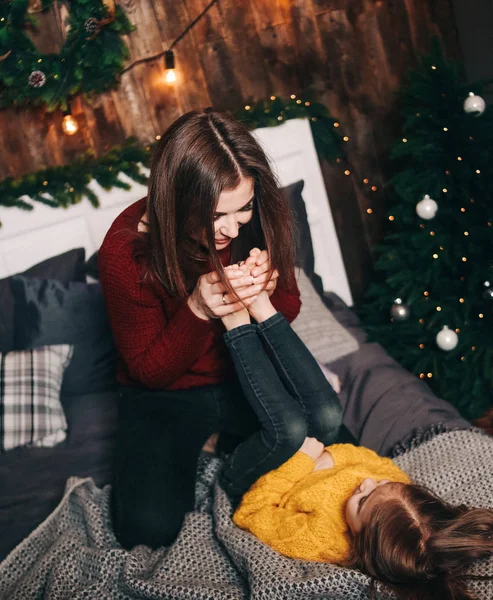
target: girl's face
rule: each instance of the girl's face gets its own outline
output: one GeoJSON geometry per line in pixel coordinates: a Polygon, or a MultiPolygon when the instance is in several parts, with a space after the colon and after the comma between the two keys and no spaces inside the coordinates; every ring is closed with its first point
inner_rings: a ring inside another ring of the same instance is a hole
{"type": "Polygon", "coordinates": [[[383,480],[377,481],[371,478],[366,478],[356,490],[346,503],[346,517],[350,530],[354,533],[358,533],[366,522],[374,506],[389,496],[392,491],[393,486],[389,480],[383,480]]]}
{"type": "Polygon", "coordinates": [[[254,194],[254,183],[252,178],[248,178],[242,177],[239,186],[233,190],[225,191],[221,193],[213,216],[214,224],[215,246],[217,250],[221,250],[227,247],[231,242],[231,240],[237,237],[242,226],[250,221],[252,217],[254,194]]]}

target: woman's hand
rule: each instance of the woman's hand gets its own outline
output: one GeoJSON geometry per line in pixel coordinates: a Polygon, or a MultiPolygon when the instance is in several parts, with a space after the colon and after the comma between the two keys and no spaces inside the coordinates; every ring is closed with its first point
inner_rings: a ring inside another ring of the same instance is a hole
{"type": "Polygon", "coordinates": [[[315,438],[310,437],[306,437],[303,444],[300,448],[299,451],[304,453],[315,461],[319,458],[324,451],[324,447],[323,443],[319,441],[315,438]]]}
{"type": "Polygon", "coordinates": [[[265,285],[265,289],[268,293],[270,297],[274,291],[275,291],[279,274],[278,270],[276,268],[269,277],[270,268],[271,268],[269,256],[266,250],[261,251],[259,248],[253,248],[250,252],[249,256],[241,266],[246,266],[250,273],[254,278],[254,283],[265,285]]]}
{"type": "Polygon", "coordinates": [[[200,277],[191,295],[187,301],[190,308],[195,315],[202,319],[207,320],[221,318],[232,313],[249,306],[257,297],[263,286],[259,284],[251,285],[254,283],[253,278],[246,269],[242,269],[237,265],[233,265],[224,269],[239,300],[234,297],[221,282],[217,272],[211,272],[200,277]]]}

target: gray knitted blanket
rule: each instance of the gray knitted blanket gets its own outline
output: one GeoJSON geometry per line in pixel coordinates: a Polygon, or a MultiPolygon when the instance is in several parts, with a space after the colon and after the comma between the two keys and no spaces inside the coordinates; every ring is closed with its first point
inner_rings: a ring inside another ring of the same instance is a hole
{"type": "MultiPolygon", "coordinates": [[[[64,497],[54,513],[0,564],[0,599],[5,600],[60,600],[64,599],[125,600],[149,599],[198,600],[268,600],[362,600],[369,597],[369,579],[358,572],[331,565],[293,560],[279,555],[249,534],[235,527],[231,520],[232,509],[227,497],[215,482],[221,463],[218,458],[201,459],[198,474],[196,511],[187,515],[181,534],[172,547],[153,551],[141,546],[128,553],[119,546],[112,532],[109,514],[109,488],[97,489],[91,480],[73,478],[68,481],[64,497]]],[[[493,438],[476,431],[463,430],[437,434],[394,459],[416,482],[426,485],[451,502],[493,508],[493,438]]],[[[493,582],[475,581],[470,583],[480,599],[493,599],[493,582]]],[[[493,575],[493,559],[474,566],[473,573],[479,575],[493,575]]],[[[393,597],[378,585],[376,597],[380,599],[393,597]]]]}

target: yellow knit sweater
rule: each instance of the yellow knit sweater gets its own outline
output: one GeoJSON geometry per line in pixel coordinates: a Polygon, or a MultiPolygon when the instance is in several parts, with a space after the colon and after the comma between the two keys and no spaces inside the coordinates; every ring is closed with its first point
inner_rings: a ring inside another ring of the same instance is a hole
{"type": "Polygon", "coordinates": [[[261,477],[244,496],[233,518],[237,526],[250,532],[267,544],[286,556],[306,560],[339,563],[348,557],[350,546],[350,537],[345,515],[345,503],[365,478],[386,479],[397,482],[410,483],[408,476],[389,459],[381,457],[369,449],[348,444],[336,444],[326,448],[333,457],[334,467],[313,472],[315,462],[304,453],[298,452],[279,468],[261,477]]]}

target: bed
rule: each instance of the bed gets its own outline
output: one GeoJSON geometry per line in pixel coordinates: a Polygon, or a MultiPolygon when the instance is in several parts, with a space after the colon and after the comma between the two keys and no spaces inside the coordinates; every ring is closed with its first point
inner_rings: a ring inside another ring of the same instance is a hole
{"type": "MultiPolygon", "coordinates": [[[[228,520],[228,502],[214,486],[215,460],[204,465],[198,479],[197,510],[187,517],[185,532],[173,552],[150,555],[144,548],[126,556],[109,534],[100,534],[101,523],[108,519],[108,490],[114,453],[117,393],[113,377],[114,351],[108,326],[101,317],[101,297],[85,281],[89,269],[85,259],[94,256],[111,222],[124,207],[145,195],[145,188],[134,184],[129,192],[97,190],[102,206],[95,211],[87,202],[64,211],[39,206],[29,215],[1,208],[0,255],[0,309],[5,301],[2,291],[8,285],[17,293],[13,307],[14,343],[10,353],[44,343],[74,345],[71,363],[64,373],[60,395],[68,433],[65,439],[53,447],[25,446],[0,454],[0,560],[13,551],[0,566],[0,597],[25,599],[38,597],[57,598],[239,598],[367,598],[367,580],[360,576],[337,588],[340,574],[275,559],[275,576],[290,583],[285,590],[269,588],[261,562],[274,557],[250,540],[241,542],[242,554],[228,520]],[[37,302],[35,279],[55,280],[53,299],[64,295],[64,312],[46,315],[48,327],[38,327],[35,336],[29,329],[29,307],[37,302]],[[55,545],[58,558],[66,555],[67,574],[39,575],[39,566],[55,545]],[[180,552],[190,553],[201,536],[209,536],[203,563],[186,559],[187,572],[179,572],[180,552]],[[98,556],[98,569],[77,571],[91,552],[98,556]],[[218,524],[219,547],[209,553],[213,523],[218,524]],[[119,582],[113,584],[104,564],[112,564],[119,582]],[[14,573],[30,586],[15,588],[14,573]],[[11,276],[22,271],[23,276],[12,281],[11,276]],[[84,521],[83,531],[72,528],[84,521]],[[71,555],[71,549],[80,542],[79,550],[71,555]],[[173,578],[165,579],[172,567],[173,578]],[[338,589],[337,595],[326,595],[338,589]]],[[[308,122],[296,119],[276,128],[258,130],[254,133],[266,148],[302,231],[299,257],[300,285],[305,311],[297,328],[318,360],[341,378],[347,440],[358,439],[382,454],[389,454],[396,446],[412,448],[418,438],[434,440],[442,431],[432,426],[449,417],[447,432],[468,426],[459,418],[450,420],[449,405],[434,396],[426,384],[397,365],[380,346],[369,342],[351,307],[352,298],[308,122]],[[401,414],[391,436],[378,432],[379,424],[390,418],[385,409],[389,402],[399,403],[401,414]],[[435,407],[430,429],[416,431],[412,424],[422,424],[422,414],[429,405],[435,407]],[[358,397],[371,398],[371,418],[358,413],[358,397]]],[[[481,439],[474,452],[492,457],[493,447],[481,439]]]]}

